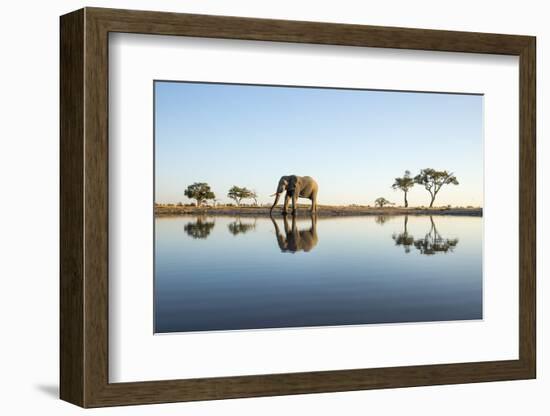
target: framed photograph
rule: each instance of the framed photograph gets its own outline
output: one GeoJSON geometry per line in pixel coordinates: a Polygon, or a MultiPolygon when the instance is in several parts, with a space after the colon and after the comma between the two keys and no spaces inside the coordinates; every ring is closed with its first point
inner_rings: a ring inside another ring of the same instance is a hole
{"type": "Polygon", "coordinates": [[[92,407],[525,379],[536,378],[535,293],[536,214],[535,141],[535,37],[92,8],[84,8],[61,17],[61,365],[60,398],[83,407],[92,407]]]}

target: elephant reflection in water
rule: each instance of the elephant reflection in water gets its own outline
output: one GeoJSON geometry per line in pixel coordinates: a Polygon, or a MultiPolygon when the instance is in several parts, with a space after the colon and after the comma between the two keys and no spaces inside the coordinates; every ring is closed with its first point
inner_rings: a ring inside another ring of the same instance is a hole
{"type": "Polygon", "coordinates": [[[231,234],[235,236],[239,235],[240,234],[244,234],[248,232],[256,229],[256,220],[255,218],[253,223],[248,223],[242,222],[241,218],[237,218],[233,223],[228,224],[228,229],[231,234]]]}
{"type": "Polygon", "coordinates": [[[196,218],[195,222],[189,222],[184,225],[184,229],[187,234],[194,239],[206,239],[210,234],[215,225],[215,221],[207,221],[207,216],[201,216],[196,218]]]}
{"type": "Polygon", "coordinates": [[[416,239],[408,233],[407,226],[408,220],[408,216],[405,216],[404,225],[404,232],[399,234],[395,234],[391,237],[394,239],[396,245],[404,246],[405,252],[409,253],[412,245],[421,253],[419,254],[428,255],[433,255],[437,253],[445,253],[452,252],[459,242],[458,238],[452,239],[443,238],[438,231],[432,216],[430,218],[431,227],[427,234],[422,238],[416,239]]]}
{"type": "Polygon", "coordinates": [[[311,224],[309,229],[299,230],[296,224],[296,216],[292,216],[291,225],[289,225],[288,216],[283,216],[284,230],[284,236],[280,231],[280,229],[276,221],[271,217],[275,230],[278,245],[282,252],[288,252],[293,253],[300,251],[309,252],[317,245],[318,241],[317,231],[316,227],[317,217],[316,215],[310,215],[311,224]]]}

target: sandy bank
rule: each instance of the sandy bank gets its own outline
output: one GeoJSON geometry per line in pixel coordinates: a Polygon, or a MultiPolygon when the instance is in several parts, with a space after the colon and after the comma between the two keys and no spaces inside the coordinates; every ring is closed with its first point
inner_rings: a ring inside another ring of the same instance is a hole
{"type": "MultiPolygon", "coordinates": [[[[482,216],[482,208],[442,207],[436,208],[414,207],[410,208],[392,207],[379,208],[373,207],[349,206],[318,206],[317,216],[322,217],[351,216],[379,215],[443,215],[466,216],[482,216]]],[[[158,205],[155,208],[155,216],[196,215],[254,216],[258,217],[270,215],[269,207],[201,207],[158,205]]],[[[310,215],[308,207],[298,207],[298,216],[305,216],[310,215]]],[[[280,216],[282,209],[278,207],[272,211],[274,216],[280,216]]]]}

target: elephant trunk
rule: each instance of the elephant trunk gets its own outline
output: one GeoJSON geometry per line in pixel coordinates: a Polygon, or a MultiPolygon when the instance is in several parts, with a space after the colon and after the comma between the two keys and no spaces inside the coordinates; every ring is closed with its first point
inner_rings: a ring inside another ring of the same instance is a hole
{"type": "Polygon", "coordinates": [[[272,212],[274,208],[277,204],[280,198],[280,193],[276,192],[278,193],[272,194],[275,195],[275,200],[270,210],[270,214],[272,212]]]}

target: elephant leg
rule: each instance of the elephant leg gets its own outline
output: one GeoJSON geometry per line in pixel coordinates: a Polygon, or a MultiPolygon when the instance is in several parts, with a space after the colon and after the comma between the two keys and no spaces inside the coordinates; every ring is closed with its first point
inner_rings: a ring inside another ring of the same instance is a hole
{"type": "Polygon", "coordinates": [[[314,193],[311,198],[312,203],[311,206],[311,213],[316,213],[317,211],[317,197],[316,193],[314,193]]]}
{"type": "Polygon", "coordinates": [[[286,215],[288,212],[288,207],[290,199],[290,197],[287,192],[285,195],[284,205],[283,212],[282,210],[283,215],[286,215]]]}
{"type": "Polygon", "coordinates": [[[298,193],[297,191],[293,194],[292,199],[292,214],[295,215],[297,211],[296,212],[297,204],[298,193]]]}

